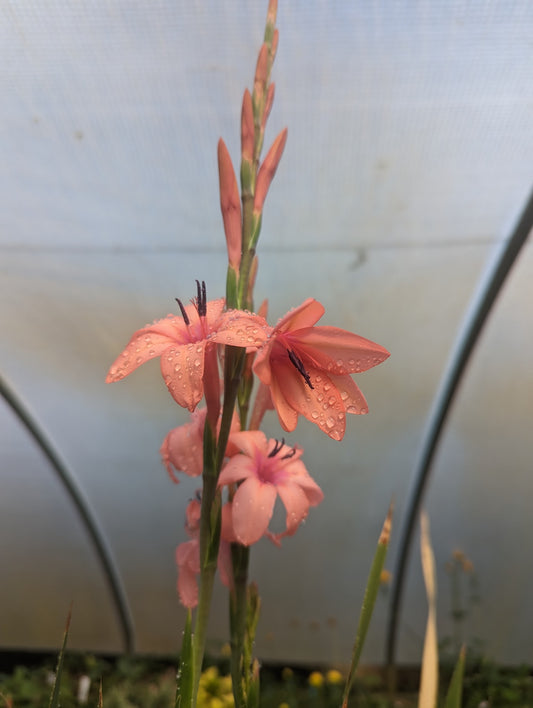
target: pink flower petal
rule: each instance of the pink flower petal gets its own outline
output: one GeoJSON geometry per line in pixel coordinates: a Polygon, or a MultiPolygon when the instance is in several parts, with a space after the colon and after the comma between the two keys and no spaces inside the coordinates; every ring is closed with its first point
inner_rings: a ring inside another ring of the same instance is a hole
{"type": "Polygon", "coordinates": [[[270,484],[264,484],[254,477],[248,477],[237,490],[234,498],[232,507],[233,525],[236,537],[244,545],[251,545],[260,539],[265,533],[273,513],[276,496],[276,488],[270,484]]]}
{"type": "Polygon", "coordinates": [[[322,368],[334,374],[359,373],[367,370],[381,363],[390,356],[389,352],[379,345],[369,340],[347,331],[333,327],[320,326],[301,329],[293,334],[297,343],[295,347],[297,353],[303,352],[318,368],[322,368]]]}
{"type": "Polygon", "coordinates": [[[161,357],[161,370],[168,389],[175,401],[181,406],[187,408],[192,412],[196,407],[203,395],[204,354],[206,345],[206,341],[199,341],[191,344],[171,347],[161,357]]]}
{"type": "Polygon", "coordinates": [[[325,310],[322,304],[312,298],[308,298],[299,306],[289,311],[284,317],[280,319],[275,328],[275,333],[280,332],[287,332],[307,327],[313,326],[323,315],[325,310]]]}
{"type": "Polygon", "coordinates": [[[255,314],[237,310],[229,310],[220,317],[217,326],[217,331],[211,335],[210,340],[218,343],[235,346],[245,347],[252,350],[261,347],[265,342],[271,329],[264,318],[255,314]]]}
{"type": "Polygon", "coordinates": [[[199,548],[199,543],[197,539],[180,544],[176,551],[176,560],[178,567],[178,575],[177,588],[181,603],[188,608],[192,608],[196,606],[198,602],[198,594],[197,575],[200,571],[199,548]]]}
{"type": "Polygon", "coordinates": [[[286,509],[286,531],[287,535],[292,535],[295,533],[302,521],[307,515],[309,508],[309,502],[306,495],[299,485],[288,481],[287,483],[279,484],[277,488],[278,493],[286,509]]]}
{"type": "Polygon", "coordinates": [[[222,486],[238,482],[254,474],[256,466],[254,460],[247,456],[246,455],[236,454],[228,460],[228,461],[223,467],[219,476],[218,482],[218,486],[222,486]]]}
{"type": "Polygon", "coordinates": [[[182,319],[178,317],[173,317],[162,320],[138,330],[133,336],[123,352],[112,365],[106,378],[106,384],[118,381],[130,374],[141,365],[151,359],[159,356],[171,345],[183,343],[185,335],[183,329],[185,325],[182,319]]]}
{"type": "MultiPolygon", "coordinates": [[[[194,421],[169,431],[164,440],[160,452],[165,466],[173,481],[177,483],[179,480],[175,475],[172,467],[192,477],[201,475],[203,466],[203,444],[202,439],[203,423],[194,421]]],[[[205,422],[205,408],[202,417],[205,422]]]]}

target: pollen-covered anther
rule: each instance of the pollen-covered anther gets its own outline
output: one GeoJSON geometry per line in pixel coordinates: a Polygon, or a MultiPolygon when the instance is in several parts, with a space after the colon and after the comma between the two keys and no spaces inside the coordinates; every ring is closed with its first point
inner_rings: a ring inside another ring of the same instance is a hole
{"type": "Polygon", "coordinates": [[[278,452],[282,449],[285,443],[285,439],[283,438],[282,437],[281,442],[276,439],[275,442],[274,448],[272,449],[268,455],[269,458],[276,456],[278,452]]]}
{"type": "Polygon", "coordinates": [[[196,307],[199,317],[205,317],[207,313],[207,309],[206,286],[205,281],[200,282],[196,279],[197,291],[197,296],[193,302],[196,307]]]}
{"type": "Polygon", "coordinates": [[[288,355],[291,362],[299,372],[310,389],[315,389],[311,383],[310,376],[306,370],[300,358],[291,350],[287,348],[288,355]]]}
{"type": "Polygon", "coordinates": [[[184,321],[186,326],[190,326],[190,320],[182,303],[180,299],[176,298],[175,299],[179,307],[184,321]]]}
{"type": "Polygon", "coordinates": [[[293,447],[290,452],[286,453],[288,454],[283,455],[281,459],[284,460],[292,458],[296,453],[297,449],[296,447],[293,447]]]}

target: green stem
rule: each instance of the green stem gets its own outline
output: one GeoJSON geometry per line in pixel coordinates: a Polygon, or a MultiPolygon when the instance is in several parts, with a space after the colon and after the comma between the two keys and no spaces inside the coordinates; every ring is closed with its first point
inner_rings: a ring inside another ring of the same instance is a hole
{"type": "Polygon", "coordinates": [[[232,544],[231,548],[233,571],[233,579],[234,583],[230,597],[230,621],[231,643],[231,672],[236,708],[245,708],[247,704],[248,683],[247,678],[250,667],[244,665],[244,649],[246,626],[247,602],[247,588],[249,553],[249,548],[238,544],[232,544]]]}

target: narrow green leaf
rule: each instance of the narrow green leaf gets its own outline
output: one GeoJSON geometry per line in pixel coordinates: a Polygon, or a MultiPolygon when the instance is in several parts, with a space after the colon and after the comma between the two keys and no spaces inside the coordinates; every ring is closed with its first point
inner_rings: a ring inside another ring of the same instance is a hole
{"type": "Polygon", "coordinates": [[[49,704],[49,708],[58,708],[59,704],[59,698],[61,679],[63,667],[65,653],[71,619],[72,607],[70,607],[68,614],[65,629],[62,646],[59,654],[52,691],[49,704]]]}
{"type": "Polygon", "coordinates": [[[464,644],[460,651],[458,659],[450,683],[444,706],[444,708],[461,708],[462,702],[463,677],[464,675],[466,650],[464,644]]]}
{"type": "Polygon", "coordinates": [[[177,678],[177,688],[176,693],[175,708],[192,708],[193,702],[194,680],[194,657],[192,627],[192,612],[188,609],[186,622],[183,637],[179,668],[177,678]]]}
{"type": "Polygon", "coordinates": [[[381,576],[388,548],[391,530],[393,505],[391,504],[382,528],[373,562],[370,570],[360,615],[357,633],[352,654],[352,660],[343,695],[342,708],[348,708],[348,697],[354,681],[356,669],[360,658],[380,586],[381,576]]]}

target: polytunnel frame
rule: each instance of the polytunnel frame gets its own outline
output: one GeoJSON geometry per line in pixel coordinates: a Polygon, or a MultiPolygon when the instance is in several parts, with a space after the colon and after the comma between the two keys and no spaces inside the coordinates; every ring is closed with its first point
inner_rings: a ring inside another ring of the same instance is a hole
{"type": "Polygon", "coordinates": [[[109,586],[118,616],[125,650],[129,653],[134,652],[134,624],[125,589],[113,553],[97,517],[77,480],[50,439],[27,408],[0,374],[0,394],[15,415],[31,436],[44,456],[48,461],[71,500],[89,536],[109,586]]]}
{"type": "Polygon", "coordinates": [[[396,664],[396,646],[407,564],[409,560],[415,524],[418,518],[435,456],[445,424],[464,372],[486,321],[510,271],[533,228],[533,189],[509,238],[504,240],[487,269],[465,318],[435,397],[419,450],[418,458],[414,467],[404,520],[401,531],[396,565],[394,571],[386,638],[386,667],[393,672],[396,664]]]}

